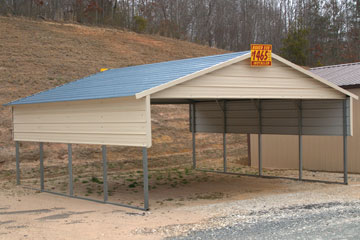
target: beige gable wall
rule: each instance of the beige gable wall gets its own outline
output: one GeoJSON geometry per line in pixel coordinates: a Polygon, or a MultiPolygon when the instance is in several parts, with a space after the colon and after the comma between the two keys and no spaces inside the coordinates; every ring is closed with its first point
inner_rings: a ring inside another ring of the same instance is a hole
{"type": "Polygon", "coordinates": [[[230,99],[241,98],[273,98],[277,99],[288,98],[301,98],[305,99],[309,98],[324,99],[328,98],[337,99],[343,99],[345,95],[334,89],[274,59],[272,67],[250,67],[250,59],[247,59],[223,68],[177,85],[153,94],[151,96],[152,99],[180,98],[226,98],[230,99]]]}
{"type": "Polygon", "coordinates": [[[13,133],[15,141],[55,142],[60,143],[73,143],[115,145],[134,146],[151,146],[150,116],[150,103],[149,98],[144,98],[136,100],[134,96],[133,97],[119,98],[95,100],[48,103],[20,105],[15,105],[13,109],[13,115],[14,129],[13,133]]]}
{"type": "MultiPolygon", "coordinates": [[[[343,138],[336,136],[303,136],[303,163],[304,169],[330,171],[343,171],[343,138]]],[[[298,169],[298,136],[272,135],[262,135],[263,142],[262,146],[263,150],[263,166],[266,168],[285,168],[298,169]]],[[[348,166],[349,172],[360,173],[360,127],[359,123],[360,119],[360,101],[353,100],[353,136],[348,136],[348,166]]],[[[256,167],[258,163],[258,140],[257,135],[251,135],[251,162],[252,166],[256,167]]],[[[357,95],[360,95],[360,88],[355,89],[347,89],[351,92],[357,95]]]]}

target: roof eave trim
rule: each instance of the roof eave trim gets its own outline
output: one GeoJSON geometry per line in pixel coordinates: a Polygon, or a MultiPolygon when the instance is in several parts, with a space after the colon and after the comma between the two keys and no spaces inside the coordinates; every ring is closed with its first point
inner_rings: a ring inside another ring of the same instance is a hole
{"type": "Polygon", "coordinates": [[[195,78],[206,74],[230,65],[239,62],[248,58],[250,58],[251,54],[250,51],[249,53],[245,53],[245,54],[223,62],[217,64],[208,68],[206,68],[191,74],[185,76],[166,83],[157,86],[143,91],[136,94],[136,99],[138,99],[155,93],[185,82],[195,78]]]}
{"type": "Polygon", "coordinates": [[[124,98],[135,97],[134,93],[133,95],[123,96],[115,96],[109,97],[93,98],[77,99],[59,100],[46,101],[36,102],[17,103],[15,103],[24,98],[22,98],[5,104],[2,105],[5,106],[13,106],[22,105],[41,104],[56,103],[63,102],[63,103],[79,101],[99,101],[105,99],[109,99],[124,98]]]}
{"type": "Polygon", "coordinates": [[[310,71],[303,68],[283,58],[273,53],[272,52],[272,57],[277,60],[305,74],[321,82],[344,94],[357,100],[360,98],[356,95],[346,90],[327,80],[315,74],[310,71]]]}

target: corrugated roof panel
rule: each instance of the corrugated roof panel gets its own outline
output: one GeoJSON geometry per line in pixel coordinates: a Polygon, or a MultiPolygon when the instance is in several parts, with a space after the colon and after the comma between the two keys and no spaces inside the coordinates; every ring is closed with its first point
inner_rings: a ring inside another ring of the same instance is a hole
{"type": "Polygon", "coordinates": [[[118,97],[132,96],[143,91],[194,73],[249,53],[249,51],[240,52],[218,55],[172,61],[150,64],[127,67],[107,70],[64,85],[11,102],[5,105],[28,104],[67,101],[81,100],[100,99],[118,97]]]}
{"type": "Polygon", "coordinates": [[[323,67],[319,67],[310,69],[310,71],[331,82],[339,86],[344,86],[360,84],[360,62],[355,63],[343,64],[327,66],[323,67]]]}

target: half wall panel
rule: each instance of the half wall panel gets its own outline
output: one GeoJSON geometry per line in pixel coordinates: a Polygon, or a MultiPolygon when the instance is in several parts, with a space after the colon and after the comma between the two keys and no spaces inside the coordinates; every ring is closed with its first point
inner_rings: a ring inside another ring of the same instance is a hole
{"type": "MultiPolygon", "coordinates": [[[[344,100],[294,100],[290,99],[278,100],[280,99],[270,100],[223,100],[208,102],[195,102],[195,126],[196,132],[219,133],[226,131],[228,133],[244,133],[256,134],[258,133],[267,134],[298,135],[300,131],[299,126],[302,122],[302,135],[316,135],[343,136],[343,106],[344,100]],[[226,116],[226,126],[224,126],[225,120],[226,116]]],[[[347,118],[347,134],[351,136],[351,127],[350,104],[348,99],[346,104],[347,118]]],[[[190,129],[192,128],[190,120],[190,129]]]]}
{"type": "Polygon", "coordinates": [[[95,100],[67,102],[49,103],[18,105],[14,106],[13,114],[14,130],[14,141],[24,141],[90,144],[112,145],[135,146],[151,147],[151,132],[149,135],[148,126],[150,123],[150,117],[147,110],[150,106],[147,102],[146,98],[136,100],[134,96],[133,97],[119,98],[95,100]]]}

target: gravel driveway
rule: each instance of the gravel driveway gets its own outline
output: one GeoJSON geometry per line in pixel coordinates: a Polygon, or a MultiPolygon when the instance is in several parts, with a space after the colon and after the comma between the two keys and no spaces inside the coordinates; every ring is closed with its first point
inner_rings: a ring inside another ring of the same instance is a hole
{"type": "Polygon", "coordinates": [[[348,200],[345,196],[333,195],[310,193],[302,194],[286,194],[279,196],[268,197],[257,199],[256,202],[246,201],[234,203],[233,205],[221,210],[221,206],[218,206],[219,211],[226,213],[223,217],[213,219],[202,229],[195,229],[179,236],[166,238],[169,239],[360,239],[360,201],[353,198],[348,200]]]}

